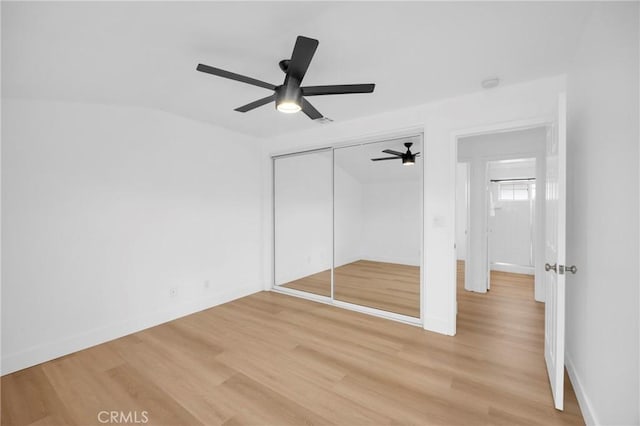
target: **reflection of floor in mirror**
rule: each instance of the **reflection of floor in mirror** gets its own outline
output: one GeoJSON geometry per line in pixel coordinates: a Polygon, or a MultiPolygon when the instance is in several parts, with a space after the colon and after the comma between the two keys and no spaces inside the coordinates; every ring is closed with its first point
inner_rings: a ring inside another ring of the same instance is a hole
{"type": "Polygon", "coordinates": [[[310,275],[288,283],[280,285],[280,287],[284,287],[328,297],[331,297],[331,269],[310,275]]]}
{"type": "MultiPolygon", "coordinates": [[[[420,267],[399,264],[360,260],[335,269],[335,299],[337,300],[397,313],[413,317],[420,317],[419,285],[420,273],[420,267]]],[[[330,297],[330,269],[283,285],[285,287],[330,297]]]]}

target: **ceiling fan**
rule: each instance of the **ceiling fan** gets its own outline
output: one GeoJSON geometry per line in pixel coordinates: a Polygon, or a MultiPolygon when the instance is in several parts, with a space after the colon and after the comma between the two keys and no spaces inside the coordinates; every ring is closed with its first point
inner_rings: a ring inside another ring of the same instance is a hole
{"type": "Polygon", "coordinates": [[[284,59],[279,62],[280,69],[286,74],[283,84],[278,86],[249,77],[199,63],[196,69],[199,71],[261,87],[274,91],[274,94],[235,109],[235,111],[246,112],[275,101],[277,110],[286,113],[294,113],[302,110],[312,121],[324,117],[305,97],[312,96],[361,93],[372,93],[376,84],[356,84],[313,86],[300,87],[302,82],[319,43],[317,40],[302,36],[298,36],[290,59],[284,59]]]}
{"type": "Polygon", "coordinates": [[[391,160],[401,159],[403,165],[415,165],[415,158],[419,156],[421,152],[413,153],[411,152],[410,148],[414,143],[408,142],[403,144],[408,150],[404,153],[390,149],[386,149],[381,152],[393,155],[393,157],[373,158],[372,161],[376,161],[391,160]]]}

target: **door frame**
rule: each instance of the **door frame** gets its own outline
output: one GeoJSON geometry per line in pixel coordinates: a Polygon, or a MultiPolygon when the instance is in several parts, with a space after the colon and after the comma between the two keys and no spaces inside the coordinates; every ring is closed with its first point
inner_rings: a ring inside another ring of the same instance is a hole
{"type": "Polygon", "coordinates": [[[424,247],[425,243],[424,208],[424,185],[425,155],[426,147],[423,127],[409,127],[409,128],[357,138],[351,138],[334,141],[316,148],[309,148],[301,150],[291,150],[281,153],[270,155],[271,161],[271,177],[272,251],[271,255],[272,279],[270,290],[276,292],[359,312],[392,320],[424,328],[424,320],[425,316],[424,307],[425,284],[424,279],[424,247]],[[408,137],[419,137],[422,147],[422,158],[420,170],[421,177],[420,182],[421,229],[420,234],[420,280],[419,287],[420,317],[416,318],[392,312],[337,300],[334,297],[335,237],[335,149],[346,148],[407,138],[408,137]],[[277,286],[275,278],[276,247],[275,222],[275,165],[276,159],[330,150],[332,154],[332,246],[331,279],[331,297],[322,296],[293,289],[277,286]]]}
{"type": "MultiPolygon", "coordinates": [[[[547,114],[528,119],[508,121],[481,126],[471,127],[456,130],[450,133],[450,140],[453,145],[454,153],[453,159],[454,169],[459,161],[458,158],[458,141],[463,138],[491,134],[532,129],[542,127],[548,128],[554,124],[555,116],[551,114],[547,114]]],[[[453,317],[452,322],[453,336],[457,331],[457,316],[458,312],[457,305],[457,256],[453,256],[455,258],[453,279],[449,289],[453,302],[453,317]]],[[[455,197],[455,184],[454,187],[454,213],[457,208],[455,197]]],[[[550,132],[547,132],[547,138],[550,137],[550,132]]],[[[468,272],[465,263],[465,274],[468,272]]],[[[488,257],[486,262],[489,264],[488,257]]]]}
{"type": "MultiPolygon", "coordinates": [[[[464,267],[465,279],[469,276],[469,263],[467,260],[470,244],[470,185],[471,161],[456,161],[456,167],[463,163],[465,169],[465,183],[464,181],[465,189],[465,220],[464,224],[465,232],[464,239],[465,237],[465,263],[464,267]]],[[[457,215],[459,206],[456,205],[454,212],[456,217],[454,233],[456,237],[455,247],[456,251],[455,261],[456,259],[456,275],[457,273],[458,252],[457,241],[458,228],[461,224],[457,222],[457,215]]],[[[456,170],[456,180],[455,184],[456,192],[458,187],[457,170],[456,170]]],[[[457,275],[456,277],[456,286],[457,284],[457,275]]],[[[456,201],[457,199],[457,192],[456,194],[456,201]]]]}

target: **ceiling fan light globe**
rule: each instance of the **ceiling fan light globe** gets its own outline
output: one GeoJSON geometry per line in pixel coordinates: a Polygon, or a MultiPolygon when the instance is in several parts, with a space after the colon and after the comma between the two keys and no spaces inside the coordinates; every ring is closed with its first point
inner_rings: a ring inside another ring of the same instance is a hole
{"type": "Polygon", "coordinates": [[[411,157],[402,158],[402,162],[403,166],[413,166],[415,163],[415,156],[411,156],[411,157]]]}
{"type": "Polygon", "coordinates": [[[286,102],[281,102],[277,104],[277,110],[284,113],[296,113],[300,111],[302,107],[298,104],[294,102],[288,101],[284,101],[286,102]]]}

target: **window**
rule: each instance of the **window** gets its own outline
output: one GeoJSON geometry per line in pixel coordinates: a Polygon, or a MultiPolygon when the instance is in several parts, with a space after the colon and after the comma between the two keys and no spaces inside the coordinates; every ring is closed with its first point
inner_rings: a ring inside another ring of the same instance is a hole
{"type": "Polygon", "coordinates": [[[508,183],[500,183],[499,192],[499,200],[503,201],[524,200],[529,200],[529,183],[508,183]]]}

